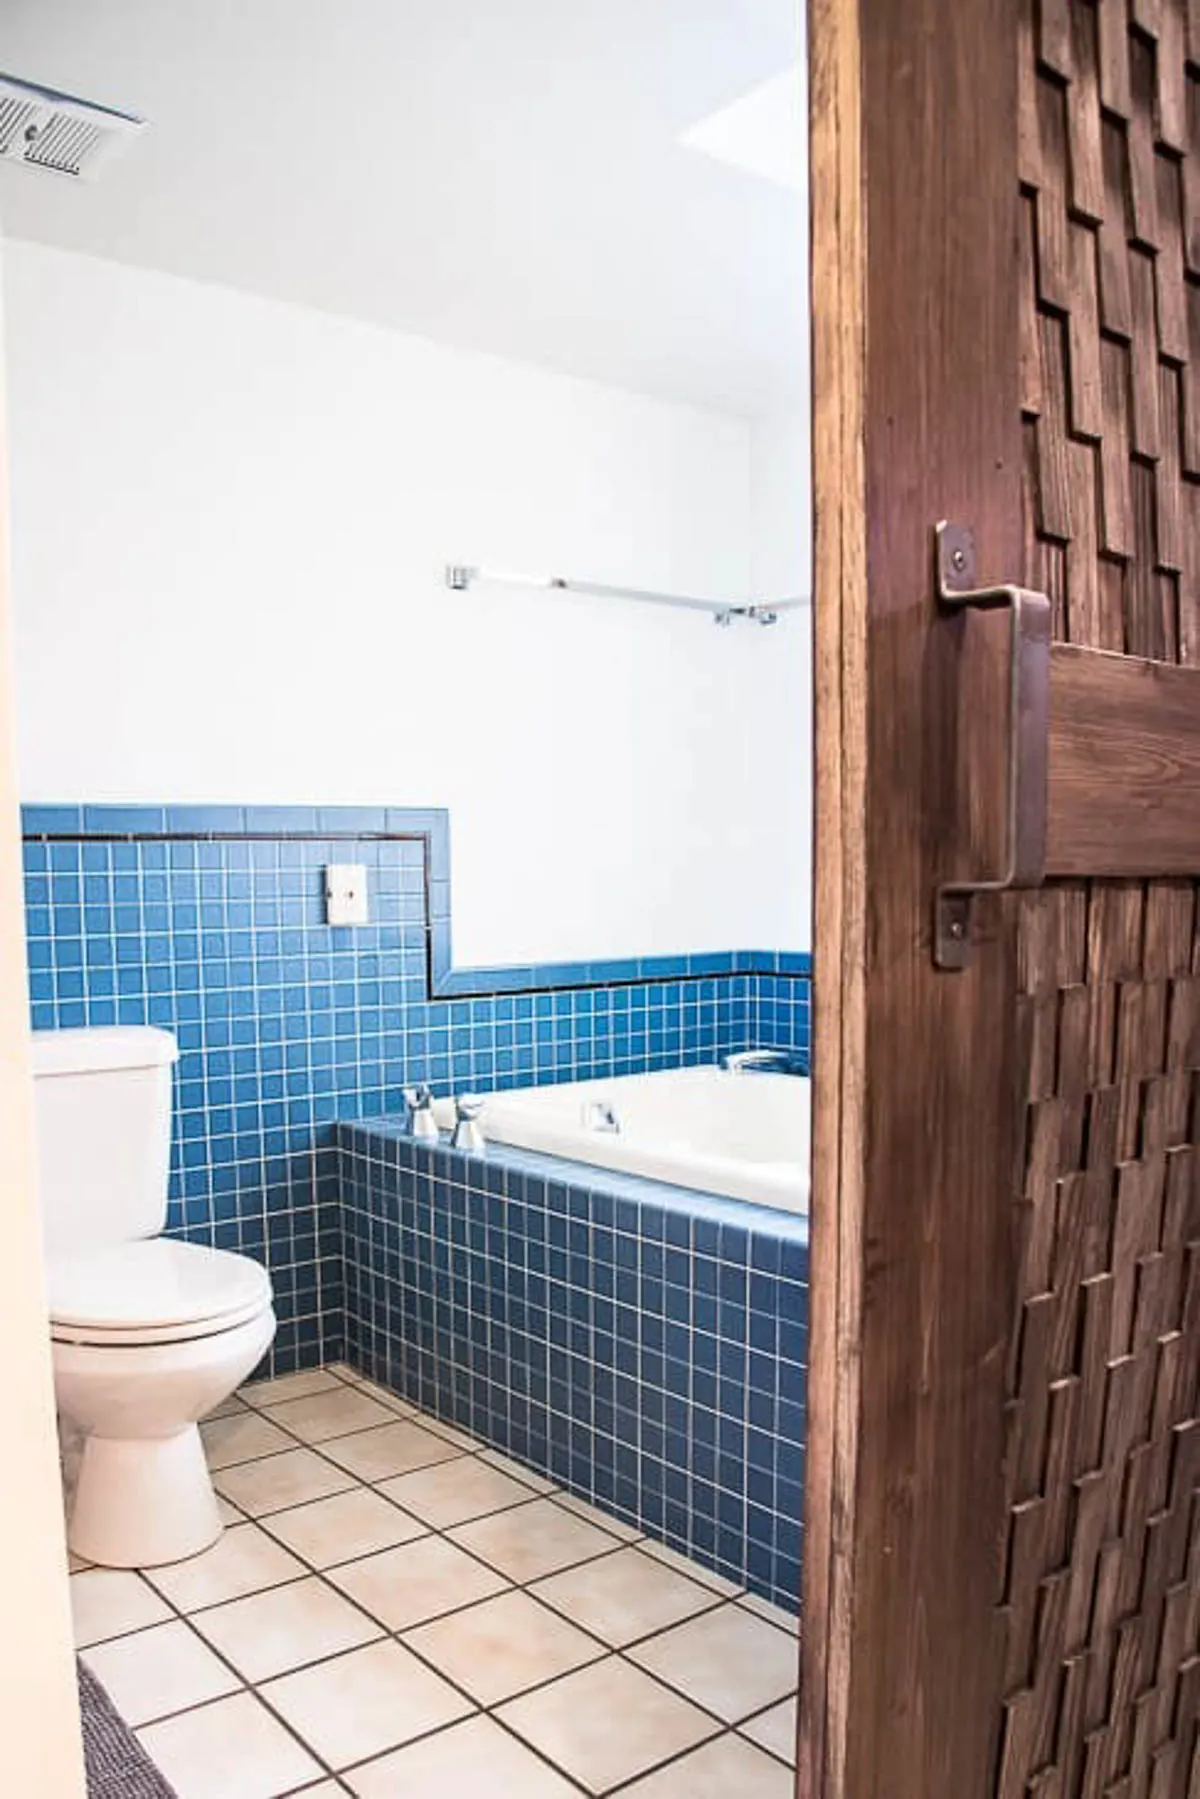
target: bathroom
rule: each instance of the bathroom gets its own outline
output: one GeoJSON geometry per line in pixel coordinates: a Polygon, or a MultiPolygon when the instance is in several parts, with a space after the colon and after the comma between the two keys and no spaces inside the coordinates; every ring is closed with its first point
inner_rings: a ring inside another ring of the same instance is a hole
{"type": "Polygon", "coordinates": [[[488,9],[483,4],[209,9],[56,2],[9,9],[5,73],[143,117],[86,181],[0,159],[14,664],[35,1112],[76,1643],[96,1712],[115,1709],[157,1785],[87,1789],[217,1799],[418,1793],[437,1781],[466,1799],[612,1794],[786,1799],[794,1784],[807,1355],[812,813],[806,139],[803,27],[792,4],[488,9]]]}
{"type": "Polygon", "coordinates": [[[5,1],[0,31],[3,406],[0,445],[0,1428],[6,1441],[0,1695],[5,1790],[29,1799],[425,1799],[1197,1799],[1200,1771],[1200,15],[1193,0],[823,0],[800,19],[784,0],[511,0],[5,1]]]}

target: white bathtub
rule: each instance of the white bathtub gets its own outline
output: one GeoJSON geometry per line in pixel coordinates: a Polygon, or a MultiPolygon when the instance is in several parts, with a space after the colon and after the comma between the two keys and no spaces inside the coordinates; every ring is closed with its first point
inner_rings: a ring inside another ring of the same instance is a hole
{"type": "MultiPolygon", "coordinates": [[[[700,1066],[613,1078],[501,1091],[487,1095],[483,1119],[485,1137],[497,1142],[729,1196],[796,1213],[807,1213],[809,1196],[810,1085],[806,1077],[754,1072],[731,1073],[717,1066],[700,1066]],[[620,1130],[603,1128],[610,1112],[620,1130]]],[[[452,1104],[442,1101],[435,1108],[440,1125],[452,1124],[452,1104]]]]}

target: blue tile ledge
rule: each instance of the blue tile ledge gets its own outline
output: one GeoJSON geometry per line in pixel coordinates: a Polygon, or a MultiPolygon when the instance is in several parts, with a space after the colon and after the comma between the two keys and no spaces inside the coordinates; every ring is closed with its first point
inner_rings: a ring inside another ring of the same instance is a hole
{"type": "Polygon", "coordinates": [[[463,1151],[444,1140],[436,1144],[414,1138],[401,1118],[383,1116],[361,1121],[337,1121],[334,1130],[335,1142],[365,1155],[381,1139],[396,1148],[398,1165],[445,1180],[456,1180],[505,1199],[516,1194],[515,1181],[530,1177],[566,1187],[588,1187],[593,1193],[637,1206],[680,1212],[721,1229],[739,1230],[746,1234],[767,1233],[779,1243],[794,1244],[807,1251],[810,1239],[808,1217],[711,1192],[680,1186],[591,1164],[500,1144],[490,1144],[484,1152],[463,1151]]]}

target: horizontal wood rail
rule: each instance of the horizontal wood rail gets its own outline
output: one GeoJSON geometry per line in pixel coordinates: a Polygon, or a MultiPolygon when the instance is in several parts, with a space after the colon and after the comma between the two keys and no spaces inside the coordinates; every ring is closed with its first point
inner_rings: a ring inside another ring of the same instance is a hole
{"type": "Polygon", "coordinates": [[[1056,644],[1051,653],[1049,778],[1046,872],[1048,877],[1123,877],[1186,876],[1200,874],[1200,669],[1056,644]]]}

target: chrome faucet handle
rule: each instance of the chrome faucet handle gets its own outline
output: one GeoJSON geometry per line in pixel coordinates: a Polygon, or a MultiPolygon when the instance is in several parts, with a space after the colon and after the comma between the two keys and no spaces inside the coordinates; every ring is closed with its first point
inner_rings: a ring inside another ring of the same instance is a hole
{"type": "Polygon", "coordinates": [[[479,1153],[485,1148],[485,1138],[479,1121],[485,1107],[485,1098],[480,1095],[467,1093],[455,1096],[455,1124],[450,1146],[479,1153]]]}
{"type": "Polygon", "coordinates": [[[433,1096],[431,1087],[425,1081],[412,1086],[406,1086],[402,1091],[406,1107],[406,1125],[413,1137],[436,1140],[438,1136],[438,1130],[433,1111],[433,1096]]]}
{"type": "Polygon", "coordinates": [[[610,1101],[601,1099],[587,1102],[583,1109],[583,1120],[584,1128],[592,1133],[621,1134],[621,1125],[618,1113],[610,1101]]]}

